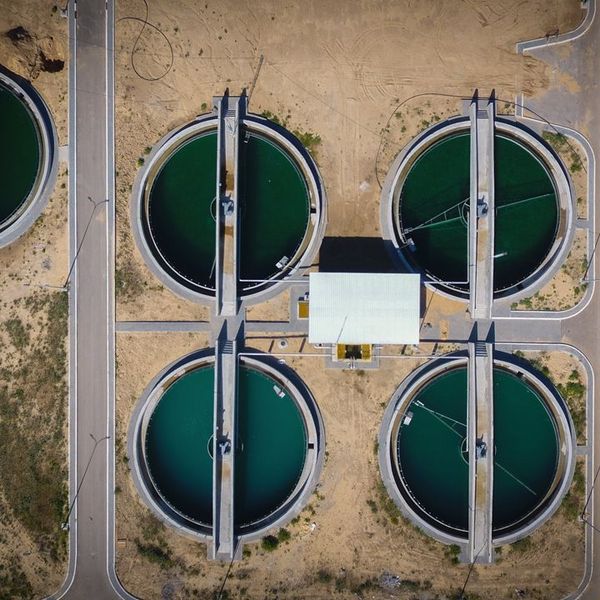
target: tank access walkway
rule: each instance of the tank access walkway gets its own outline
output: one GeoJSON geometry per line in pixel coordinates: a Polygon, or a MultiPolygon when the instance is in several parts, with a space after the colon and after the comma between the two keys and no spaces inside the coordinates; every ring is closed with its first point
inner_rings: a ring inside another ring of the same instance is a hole
{"type": "Polygon", "coordinates": [[[493,403],[493,345],[487,331],[485,339],[480,338],[477,324],[473,331],[478,333],[468,344],[469,359],[468,364],[468,414],[467,443],[469,462],[469,516],[468,561],[472,563],[492,563],[494,554],[492,539],[493,483],[494,464],[493,403]]]}
{"type": "Polygon", "coordinates": [[[470,313],[473,319],[490,319],[492,315],[494,270],[494,226],[495,204],[494,181],[494,140],[495,118],[495,101],[493,96],[486,101],[480,100],[475,94],[469,107],[470,123],[470,183],[469,240],[470,313]]]}
{"type": "Polygon", "coordinates": [[[235,535],[234,512],[235,483],[234,474],[238,368],[238,338],[242,330],[239,312],[240,308],[237,286],[238,275],[239,205],[238,199],[239,181],[239,157],[240,127],[245,111],[246,98],[225,96],[213,98],[213,104],[218,111],[216,209],[216,297],[215,308],[218,331],[215,341],[213,463],[213,543],[209,552],[213,559],[228,561],[235,557],[238,546],[235,535]]]}

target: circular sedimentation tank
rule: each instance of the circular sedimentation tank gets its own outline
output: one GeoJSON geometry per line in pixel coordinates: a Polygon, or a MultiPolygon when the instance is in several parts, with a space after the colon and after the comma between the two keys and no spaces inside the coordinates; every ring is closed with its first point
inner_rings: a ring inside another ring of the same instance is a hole
{"type": "MultiPolygon", "coordinates": [[[[380,457],[382,472],[393,497],[405,513],[430,534],[446,542],[465,542],[468,536],[469,512],[469,462],[467,432],[468,416],[467,367],[463,358],[454,363],[417,373],[410,383],[399,390],[388,409],[388,418],[381,433],[385,449],[380,457]]],[[[505,543],[528,534],[533,526],[537,526],[554,511],[566,491],[572,459],[572,436],[569,418],[554,394],[537,376],[505,361],[495,361],[493,373],[494,401],[494,449],[492,534],[495,543],[505,543]]]]}
{"type": "MultiPolygon", "coordinates": [[[[317,248],[324,226],[324,194],[316,166],[310,156],[290,133],[262,118],[250,115],[241,124],[239,151],[239,186],[238,295],[258,302],[268,289],[280,283],[283,278],[308,265],[317,248]]],[[[215,295],[216,227],[217,119],[210,115],[170,135],[158,144],[136,186],[134,224],[147,259],[161,278],[176,291],[199,300],[209,300],[215,295]]]]}
{"type": "Polygon", "coordinates": [[[3,134],[3,141],[0,145],[0,176],[3,182],[3,188],[0,197],[0,246],[9,243],[21,235],[32,223],[42,210],[44,201],[48,195],[56,173],[55,146],[55,133],[49,113],[43,102],[32,88],[28,94],[17,82],[0,73],[0,124],[3,134]]]}
{"type": "MultiPolygon", "coordinates": [[[[421,135],[398,158],[388,178],[384,217],[398,255],[411,270],[423,273],[427,281],[455,297],[468,298],[470,171],[470,134],[467,120],[457,119],[444,126],[439,126],[421,135]]],[[[498,298],[516,294],[532,287],[542,274],[552,267],[558,268],[560,255],[570,231],[571,207],[570,189],[566,175],[558,160],[539,138],[512,124],[498,120],[494,141],[495,195],[494,236],[494,296],[498,298]]]]}
{"type": "MultiPolygon", "coordinates": [[[[316,482],[322,431],[318,410],[307,390],[298,388],[279,370],[260,360],[242,358],[238,377],[234,467],[234,525],[237,536],[252,536],[273,525],[275,520],[292,518],[291,511],[298,511],[298,498],[316,482]]],[[[143,400],[133,434],[134,454],[143,494],[160,514],[179,527],[203,536],[210,536],[212,532],[214,425],[214,357],[205,357],[200,360],[192,360],[173,376],[162,377],[143,400]]]]}

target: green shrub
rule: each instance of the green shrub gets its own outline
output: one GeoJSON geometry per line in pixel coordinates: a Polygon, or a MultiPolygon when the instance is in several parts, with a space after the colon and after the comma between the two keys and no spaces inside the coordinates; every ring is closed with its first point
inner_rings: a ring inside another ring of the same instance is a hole
{"type": "Polygon", "coordinates": [[[527,536],[515,542],[511,545],[512,550],[522,553],[526,552],[532,548],[532,542],[531,537],[527,536]]]}
{"type": "Polygon", "coordinates": [[[261,546],[264,551],[269,552],[273,551],[279,546],[279,542],[278,538],[272,535],[268,535],[261,539],[261,546]]]}
{"type": "Polygon", "coordinates": [[[278,533],[277,536],[278,541],[281,543],[289,541],[291,538],[291,533],[285,528],[281,528],[278,533]]]}
{"type": "Polygon", "coordinates": [[[21,350],[29,344],[30,338],[27,330],[19,318],[12,318],[4,322],[4,328],[7,332],[10,340],[17,350],[21,350]]]}
{"type": "Polygon", "coordinates": [[[152,543],[148,544],[143,544],[136,538],[136,544],[139,554],[150,562],[157,564],[163,569],[168,569],[173,567],[176,563],[171,557],[168,546],[164,548],[164,549],[157,545],[152,543]]]}

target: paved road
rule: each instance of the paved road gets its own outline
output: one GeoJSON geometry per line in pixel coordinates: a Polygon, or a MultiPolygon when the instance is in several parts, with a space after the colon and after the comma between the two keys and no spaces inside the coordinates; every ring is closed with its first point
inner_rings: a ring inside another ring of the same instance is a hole
{"type": "Polygon", "coordinates": [[[69,6],[71,63],[70,82],[70,199],[71,257],[80,249],[70,285],[71,433],[71,497],[80,489],[70,520],[70,556],[69,575],[63,589],[57,596],[79,600],[87,597],[97,599],[125,597],[114,575],[113,466],[114,462],[113,431],[114,374],[113,237],[114,216],[113,149],[112,25],[113,5],[102,0],[86,0],[75,5],[72,0],[69,6]]]}

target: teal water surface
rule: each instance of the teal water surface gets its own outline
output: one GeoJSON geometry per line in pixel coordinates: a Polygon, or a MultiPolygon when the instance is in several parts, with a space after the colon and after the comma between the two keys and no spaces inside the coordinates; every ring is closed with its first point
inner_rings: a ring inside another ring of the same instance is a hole
{"type": "Polygon", "coordinates": [[[2,192],[0,196],[0,229],[18,212],[27,201],[33,189],[40,166],[41,159],[40,144],[37,128],[32,114],[21,99],[16,96],[12,90],[0,83],[0,126],[4,143],[0,145],[0,178],[2,182],[2,192]]]}
{"type": "MultiPolygon", "coordinates": [[[[274,511],[286,501],[299,479],[303,469],[307,450],[307,437],[303,418],[294,400],[280,383],[285,395],[282,399],[274,390],[275,380],[261,371],[241,365],[239,375],[237,425],[237,439],[234,464],[235,490],[234,517],[237,528],[243,528],[274,511]]],[[[162,395],[149,422],[145,441],[148,465],[153,482],[165,500],[178,512],[205,525],[212,525],[212,484],[213,464],[212,457],[214,366],[206,366],[187,373],[174,382],[162,395]]]]}
{"type": "Polygon", "coordinates": [[[303,470],[307,447],[307,438],[303,418],[296,404],[284,387],[285,397],[281,398],[274,391],[274,380],[266,374],[246,367],[241,367],[239,377],[238,416],[238,434],[235,473],[235,505],[236,523],[240,528],[269,514],[283,504],[295,487],[303,470]]]}
{"type": "Polygon", "coordinates": [[[523,520],[541,504],[553,481],[558,464],[558,438],[554,419],[550,414],[545,402],[534,388],[526,384],[512,373],[496,368],[494,372],[494,430],[496,451],[495,458],[493,504],[493,533],[499,533],[504,529],[513,527],[523,520]]]}
{"type": "Polygon", "coordinates": [[[456,368],[434,378],[417,393],[408,410],[414,413],[411,422],[400,426],[396,446],[401,473],[412,497],[422,507],[416,512],[424,512],[429,520],[439,521],[451,529],[463,534],[468,528],[468,460],[463,453],[465,449],[467,413],[467,368],[456,368]]]}
{"type": "Polygon", "coordinates": [[[163,394],[150,419],[145,439],[148,467],[154,483],[164,498],[174,509],[197,522],[207,525],[212,525],[212,478],[213,470],[212,459],[209,453],[209,442],[213,433],[213,412],[214,368],[207,366],[190,371],[175,381],[163,394]]]}
{"type": "MultiPolygon", "coordinates": [[[[467,368],[459,367],[436,377],[424,385],[407,409],[414,414],[411,422],[400,426],[396,444],[398,460],[402,476],[417,507],[417,511],[433,522],[437,522],[464,534],[468,527],[468,455],[465,441],[467,417],[467,368]]],[[[519,526],[542,505],[554,479],[558,462],[558,440],[554,418],[550,414],[545,402],[536,390],[523,380],[501,368],[494,368],[494,432],[495,440],[493,502],[493,531],[495,535],[519,526]]]]}

